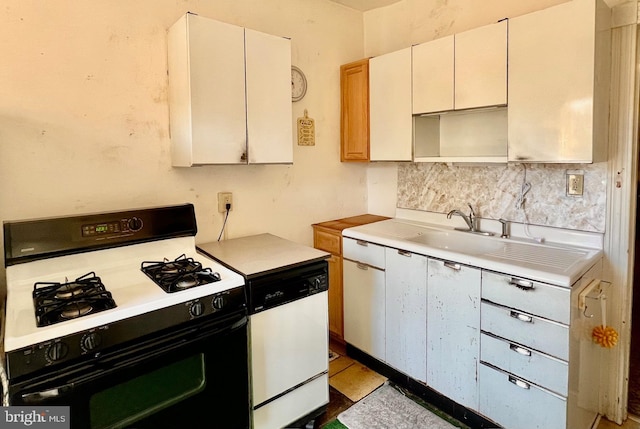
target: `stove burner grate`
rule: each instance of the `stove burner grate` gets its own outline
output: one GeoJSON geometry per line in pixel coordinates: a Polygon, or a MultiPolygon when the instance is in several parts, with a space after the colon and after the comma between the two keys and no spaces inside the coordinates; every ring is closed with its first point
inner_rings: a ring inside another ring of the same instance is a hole
{"type": "Polygon", "coordinates": [[[54,282],[36,282],[32,293],[36,315],[36,323],[38,327],[48,326],[57,323],[117,307],[110,292],[106,290],[100,278],[96,276],[94,272],[90,272],[73,281],[64,283],[54,282]]]}
{"type": "Polygon", "coordinates": [[[165,258],[164,261],[146,261],[141,263],[141,270],[166,292],[171,293],[187,289],[193,287],[218,281],[221,279],[219,273],[213,271],[209,268],[203,268],[201,263],[183,254],[172,261],[165,258]]]}

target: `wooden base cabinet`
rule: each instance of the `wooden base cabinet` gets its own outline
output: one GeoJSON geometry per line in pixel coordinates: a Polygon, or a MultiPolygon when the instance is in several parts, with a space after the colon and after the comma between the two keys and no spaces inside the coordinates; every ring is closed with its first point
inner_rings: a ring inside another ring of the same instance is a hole
{"type": "Polygon", "coordinates": [[[314,237],[314,247],[328,252],[332,255],[328,261],[329,277],[329,289],[328,293],[329,309],[329,331],[332,339],[344,344],[343,273],[342,242],[342,229],[388,219],[388,217],[367,214],[357,216],[345,218],[318,223],[313,225],[314,237]]]}

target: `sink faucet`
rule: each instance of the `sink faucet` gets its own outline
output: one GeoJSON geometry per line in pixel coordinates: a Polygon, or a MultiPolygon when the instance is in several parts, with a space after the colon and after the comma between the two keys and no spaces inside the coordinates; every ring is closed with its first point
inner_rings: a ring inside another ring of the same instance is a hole
{"type": "Polygon", "coordinates": [[[471,205],[468,204],[470,211],[469,215],[466,215],[458,209],[450,211],[447,215],[447,219],[451,219],[453,215],[457,215],[463,218],[468,227],[468,231],[475,232],[476,230],[476,224],[475,213],[471,205]]]}

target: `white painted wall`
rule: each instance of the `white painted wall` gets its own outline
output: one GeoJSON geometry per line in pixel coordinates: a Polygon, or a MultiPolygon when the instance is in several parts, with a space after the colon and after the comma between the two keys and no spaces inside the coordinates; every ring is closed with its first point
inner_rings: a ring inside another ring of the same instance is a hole
{"type": "MultiPolygon", "coordinates": [[[[227,225],[229,238],[266,231],[305,244],[312,244],[312,223],[366,212],[366,167],[339,162],[339,65],[364,57],[362,13],[325,0],[227,0],[205,1],[194,0],[78,1],[67,0],[45,1],[5,0],[0,9],[0,190],[0,220],[11,220],[190,202],[195,204],[199,230],[197,242],[217,240],[223,218],[217,211],[217,192],[233,191],[234,206],[227,225]],[[209,166],[193,168],[172,168],[170,163],[167,82],[166,29],[187,11],[234,24],[292,38],[292,63],[305,71],[309,84],[306,97],[293,105],[292,128],[305,109],[315,121],[316,145],[312,147],[295,146],[293,166],[209,166]]],[[[0,287],[4,282],[4,271],[0,267],[0,287]]]]}

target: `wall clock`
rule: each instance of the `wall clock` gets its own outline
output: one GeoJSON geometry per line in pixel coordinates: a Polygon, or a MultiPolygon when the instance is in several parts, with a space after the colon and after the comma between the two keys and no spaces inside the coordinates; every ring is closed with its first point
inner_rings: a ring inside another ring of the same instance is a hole
{"type": "Polygon", "coordinates": [[[292,97],[292,101],[295,102],[301,100],[305,96],[307,88],[307,81],[305,76],[301,69],[295,66],[291,66],[291,75],[292,97]]]}

